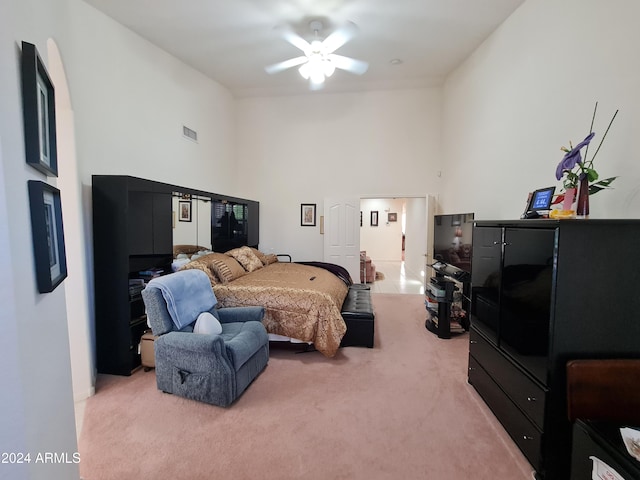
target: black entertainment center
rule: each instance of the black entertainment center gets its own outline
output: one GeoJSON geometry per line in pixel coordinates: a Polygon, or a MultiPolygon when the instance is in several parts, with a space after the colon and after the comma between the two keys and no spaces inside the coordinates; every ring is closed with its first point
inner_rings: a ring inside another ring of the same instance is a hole
{"type": "Polygon", "coordinates": [[[425,300],[427,312],[425,327],[440,338],[448,340],[454,332],[461,333],[469,330],[469,322],[471,263],[472,233],[474,213],[465,213],[463,214],[440,214],[434,216],[433,243],[433,254],[434,262],[427,266],[434,270],[432,274],[425,283],[425,300]]]}
{"type": "Polygon", "coordinates": [[[566,364],[573,359],[608,358],[640,358],[640,323],[636,318],[640,303],[637,287],[640,283],[640,252],[635,243],[640,236],[640,220],[538,220],[475,221],[473,233],[473,268],[471,278],[471,318],[468,379],[508,432],[536,471],[536,479],[564,480],[570,477],[572,438],[566,398],[566,364]]]}

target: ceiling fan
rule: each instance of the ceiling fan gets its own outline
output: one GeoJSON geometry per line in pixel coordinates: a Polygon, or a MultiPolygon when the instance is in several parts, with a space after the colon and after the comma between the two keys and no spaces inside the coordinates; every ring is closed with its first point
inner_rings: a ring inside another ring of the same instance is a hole
{"type": "Polygon", "coordinates": [[[324,40],[319,40],[319,33],[323,27],[322,22],[315,20],[310,22],[310,28],[314,31],[315,39],[309,42],[290,29],[282,29],[284,39],[302,51],[304,55],[293,58],[265,67],[265,71],[269,74],[274,74],[293,67],[300,66],[298,70],[302,77],[308,80],[311,91],[323,88],[325,79],[333,74],[336,68],[360,75],[364,74],[368,68],[367,62],[336,54],[334,52],[356,35],[357,29],[356,25],[351,22],[327,36],[324,40]]]}

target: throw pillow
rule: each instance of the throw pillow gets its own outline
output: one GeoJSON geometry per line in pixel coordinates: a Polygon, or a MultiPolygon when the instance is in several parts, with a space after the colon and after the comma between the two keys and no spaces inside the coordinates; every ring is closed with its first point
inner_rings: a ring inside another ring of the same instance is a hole
{"type": "Polygon", "coordinates": [[[210,265],[211,270],[215,273],[220,282],[224,284],[232,281],[246,274],[247,273],[240,263],[232,257],[226,255],[222,255],[223,258],[218,257],[211,262],[210,265]]]}
{"type": "Polygon", "coordinates": [[[267,265],[274,263],[276,263],[279,261],[277,255],[275,254],[266,254],[265,257],[264,264],[267,265]]]}
{"type": "Polygon", "coordinates": [[[211,313],[207,312],[202,312],[198,317],[196,321],[193,329],[193,333],[200,334],[218,335],[222,333],[222,327],[220,323],[211,313]]]}
{"type": "Polygon", "coordinates": [[[262,262],[249,247],[243,246],[226,252],[226,254],[236,259],[242,266],[247,272],[251,272],[263,267],[263,263],[262,262]]]}

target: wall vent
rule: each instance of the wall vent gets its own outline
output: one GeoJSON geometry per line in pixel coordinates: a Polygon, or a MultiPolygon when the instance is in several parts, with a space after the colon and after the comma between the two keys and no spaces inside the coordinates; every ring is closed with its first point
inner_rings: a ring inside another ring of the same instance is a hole
{"type": "Polygon", "coordinates": [[[197,142],[198,138],[197,137],[197,132],[183,125],[183,136],[186,138],[195,142],[197,142]]]}

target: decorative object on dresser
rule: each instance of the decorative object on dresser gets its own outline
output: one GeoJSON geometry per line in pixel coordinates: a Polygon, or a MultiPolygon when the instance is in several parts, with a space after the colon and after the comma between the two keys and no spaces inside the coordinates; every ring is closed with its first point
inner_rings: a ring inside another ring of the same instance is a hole
{"type": "Polygon", "coordinates": [[[637,356],[640,342],[640,324],[631,315],[640,308],[640,296],[636,293],[640,255],[634,241],[640,234],[640,220],[568,220],[549,220],[477,221],[474,226],[469,371],[468,379],[503,425],[534,468],[538,479],[552,480],[569,478],[571,455],[571,424],[567,414],[567,361],[579,358],[637,356]],[[609,251],[625,261],[613,261],[609,251]]]}
{"type": "Polygon", "coordinates": [[[607,127],[594,154],[588,159],[589,144],[595,135],[593,129],[597,111],[598,101],[595,105],[590,128],[590,132],[585,139],[574,147],[571,143],[569,148],[564,146],[560,148],[565,154],[556,168],[556,180],[563,180],[563,187],[566,193],[557,199],[557,203],[563,202],[563,207],[554,216],[561,218],[570,218],[574,216],[586,219],[589,215],[589,196],[609,187],[617,177],[611,177],[600,180],[593,163],[601,147],[618,112],[616,110],[607,127]],[[570,197],[574,195],[577,190],[577,201],[575,210],[569,205],[564,204],[565,196],[570,197]],[[585,147],[585,154],[584,159],[580,151],[585,147]]]}

